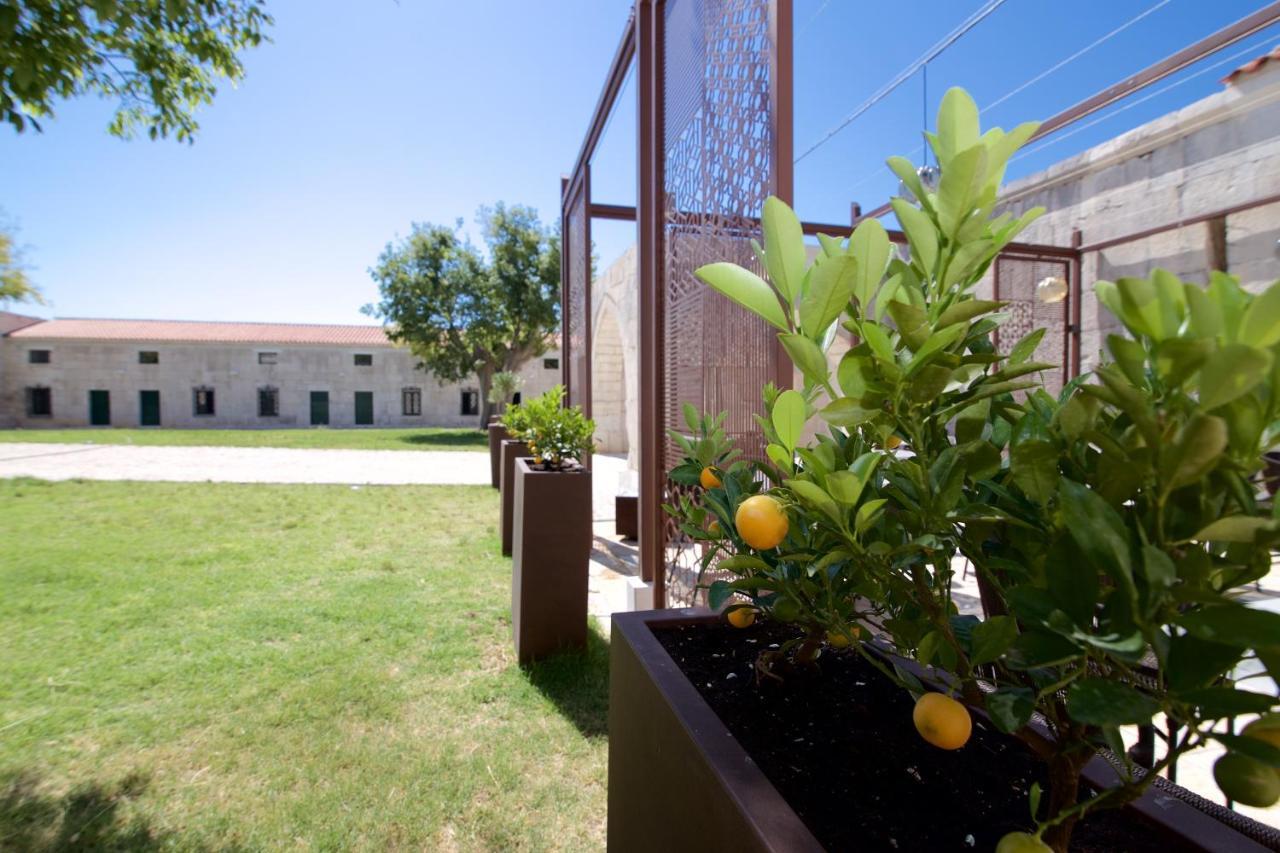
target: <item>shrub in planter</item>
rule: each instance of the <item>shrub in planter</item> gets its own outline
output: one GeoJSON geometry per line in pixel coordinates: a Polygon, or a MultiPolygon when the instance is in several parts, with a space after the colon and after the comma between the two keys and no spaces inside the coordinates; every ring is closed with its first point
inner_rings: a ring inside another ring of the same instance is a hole
{"type": "Polygon", "coordinates": [[[1037,125],[979,133],[976,106],[962,90],[945,95],[930,143],[942,170],[937,192],[927,191],[909,162],[893,157],[888,163],[918,201],[892,200],[911,252],[900,258],[877,221],[861,222],[847,241],[821,236],[822,251],[810,266],[797,217],[776,198],[766,202],[760,260],[769,280],[733,264],[710,264],[697,272],[708,284],[772,324],[806,381],[802,390],[765,391],[767,460],[754,465],[770,486],[759,495],[747,465],[731,470],[697,500],[671,506],[691,536],[714,514],[720,530],[718,565],[737,577],[709,585],[709,603],[795,625],[795,639],[761,656],[760,677],[785,680],[797,667],[813,667],[824,647],[849,647],[917,696],[915,720],[922,737],[943,748],[960,748],[968,737],[969,708],[981,708],[1003,732],[1026,732],[1037,715],[1051,730],[1047,794],[1031,793],[1036,832],[1007,843],[1065,851],[1075,823],[1087,813],[1132,801],[1177,757],[1214,739],[1227,746],[1216,776],[1230,797],[1264,806],[1280,793],[1280,755],[1273,729],[1277,696],[1232,680],[1242,660],[1280,677],[1280,616],[1240,605],[1237,594],[1266,573],[1280,529],[1276,506],[1256,488],[1255,476],[1280,433],[1280,283],[1253,297],[1228,276],[1215,274],[1206,289],[1165,273],[1097,285],[1098,296],[1130,332],[1107,340],[1111,361],[1050,397],[1034,377],[1049,365],[1032,360],[1043,330],[1034,331],[1003,356],[990,343],[1004,305],[972,296],[994,257],[1040,212],[991,218],[1005,164],[1037,125]],[[1166,754],[1147,775],[1128,763],[1119,727],[1150,722],[1158,713],[1180,727],[1166,754]],[[920,681],[865,649],[862,620],[875,620],[897,653],[948,673],[949,696],[927,695],[920,681]],[[972,562],[982,588],[986,619],[959,616],[952,598],[952,560],[959,555],[972,562]],[[1100,747],[1109,747],[1122,765],[1120,784],[1091,794],[1080,790],[1080,771],[1100,747]],[[858,341],[831,371],[826,353],[839,323],[858,341]],[[813,417],[829,430],[805,446],[799,438],[813,417]],[[1239,735],[1225,734],[1224,722],[1263,717],[1239,735]]]}
{"type": "Polygon", "coordinates": [[[517,435],[526,442],[533,457],[516,460],[514,474],[512,625],[518,660],[523,663],[562,649],[585,646],[587,625],[588,570],[591,542],[592,504],[591,474],[580,462],[593,448],[594,425],[578,407],[562,407],[564,389],[559,386],[521,406],[517,435]]]}
{"type": "Polygon", "coordinates": [[[488,401],[495,406],[495,416],[500,416],[511,403],[515,395],[523,385],[523,379],[519,374],[511,371],[499,371],[492,376],[488,396],[488,401]]]}
{"type": "Polygon", "coordinates": [[[495,488],[499,488],[501,483],[501,453],[502,443],[514,437],[508,428],[508,423],[518,425],[523,414],[518,404],[508,403],[523,382],[518,375],[510,372],[502,372],[494,375],[489,395],[490,401],[500,406],[500,414],[495,415],[488,427],[491,473],[491,485],[495,488]]]}

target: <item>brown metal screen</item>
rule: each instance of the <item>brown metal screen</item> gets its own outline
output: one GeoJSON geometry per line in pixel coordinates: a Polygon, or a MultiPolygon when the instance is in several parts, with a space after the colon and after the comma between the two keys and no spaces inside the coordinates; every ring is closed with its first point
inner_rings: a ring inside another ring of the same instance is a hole
{"type": "MultiPolygon", "coordinates": [[[[663,105],[663,284],[660,331],[664,370],[660,380],[661,420],[668,428],[684,430],[680,405],[688,401],[704,411],[727,411],[726,429],[748,453],[761,453],[759,433],[752,416],[762,410],[761,387],[777,375],[777,348],[771,327],[708,289],[692,273],[704,263],[726,260],[756,267],[749,240],[759,232],[756,218],[773,186],[774,118],[771,102],[770,0],[666,0],[662,7],[663,105]]],[[[666,607],[693,605],[698,553],[668,518],[663,521],[666,607]]],[[[666,441],[663,463],[667,471],[677,462],[674,445],[666,441]]]]}
{"type": "Polygon", "coordinates": [[[590,416],[590,281],[591,267],[590,218],[588,214],[589,192],[589,172],[584,169],[569,182],[564,205],[562,234],[565,269],[563,273],[562,327],[565,331],[563,343],[563,373],[568,405],[581,405],[590,416]]]}
{"type": "Polygon", "coordinates": [[[1072,280],[1072,262],[1066,259],[1041,257],[1030,255],[1003,254],[994,261],[993,298],[1009,303],[1003,310],[1011,316],[997,332],[994,343],[1000,352],[1006,353],[1023,337],[1038,328],[1045,328],[1045,333],[1032,359],[1059,366],[1042,374],[1045,390],[1056,396],[1071,376],[1071,349],[1075,332],[1071,325],[1071,301],[1075,294],[1071,293],[1060,302],[1046,303],[1038,297],[1037,286],[1047,278],[1058,278],[1069,284],[1072,280]]]}

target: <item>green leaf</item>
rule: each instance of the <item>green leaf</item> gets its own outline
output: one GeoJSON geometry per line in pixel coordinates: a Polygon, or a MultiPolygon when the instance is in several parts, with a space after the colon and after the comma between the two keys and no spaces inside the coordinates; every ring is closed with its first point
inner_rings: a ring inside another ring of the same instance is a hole
{"type": "MultiPolygon", "coordinates": [[[[916,352],[906,369],[906,373],[910,375],[921,368],[934,355],[954,343],[965,333],[966,327],[956,325],[944,330],[931,332],[916,352]]],[[[947,370],[947,378],[949,379],[951,370],[947,370]]]]}
{"type": "Polygon", "coordinates": [[[908,239],[913,263],[928,277],[932,275],[938,256],[938,234],[935,226],[925,213],[900,198],[893,198],[890,203],[908,239]]]}
{"type": "Polygon", "coordinates": [[[926,313],[920,308],[903,302],[895,301],[889,305],[889,312],[898,328],[899,333],[910,349],[914,352],[923,347],[930,335],[926,313]]]}
{"type": "Polygon", "coordinates": [[[1228,344],[1209,357],[1201,369],[1199,384],[1200,405],[1206,410],[1213,410],[1249,392],[1265,379],[1272,365],[1272,357],[1270,353],[1245,344],[1228,344]]]}
{"type": "Polygon", "coordinates": [[[1010,453],[1010,471],[1013,480],[1026,495],[1042,506],[1048,503],[1056,490],[1060,476],[1057,466],[1059,455],[1056,445],[1046,441],[1026,441],[1012,447],[1010,453]]]}
{"type": "Polygon", "coordinates": [[[758,557],[746,554],[737,554],[721,560],[716,564],[717,568],[736,573],[741,573],[747,571],[760,571],[767,572],[771,570],[770,566],[758,557]]]}
{"type": "Polygon", "coordinates": [[[730,262],[718,262],[703,266],[695,271],[695,275],[714,289],[784,332],[789,332],[787,319],[776,293],[770,285],[751,271],[730,262]]]}
{"type": "Polygon", "coordinates": [[[771,418],[774,429],[782,445],[789,451],[794,450],[803,431],[806,420],[806,405],[803,395],[794,390],[788,390],[780,394],[774,404],[771,418]]]}
{"type": "Polygon", "coordinates": [[[979,124],[978,109],[972,97],[961,87],[951,87],[943,96],[937,115],[937,136],[938,146],[937,155],[943,167],[944,176],[956,153],[969,148],[979,142],[979,124]]]}
{"type": "Polygon", "coordinates": [[[951,371],[939,365],[927,365],[917,373],[915,377],[910,380],[908,395],[913,402],[920,404],[926,404],[934,402],[943,392],[951,380],[951,371]]]}
{"type": "Polygon", "coordinates": [[[850,429],[866,422],[880,414],[880,410],[863,408],[856,399],[841,396],[819,411],[819,416],[829,424],[845,429],[850,429]]]}
{"type": "Polygon", "coordinates": [[[1195,541],[1202,542],[1214,541],[1219,542],[1255,543],[1259,533],[1276,531],[1278,522],[1272,519],[1250,516],[1228,516],[1216,520],[1199,531],[1191,538],[1195,541]]]}
{"type": "Polygon", "coordinates": [[[818,509],[839,524],[842,520],[842,513],[835,501],[819,485],[806,480],[791,479],[784,481],[784,485],[791,490],[804,501],[818,509]]]}
{"type": "Polygon", "coordinates": [[[1218,303],[1207,294],[1204,288],[1196,284],[1186,283],[1184,287],[1184,297],[1187,303],[1191,330],[1197,337],[1204,339],[1216,339],[1223,331],[1223,315],[1218,303]]]}
{"type": "Polygon", "coordinates": [[[843,238],[834,237],[820,232],[817,237],[822,248],[824,254],[829,257],[839,256],[845,254],[844,242],[843,238]]]}
{"type": "MultiPolygon", "coordinates": [[[[861,335],[871,349],[876,358],[885,364],[896,365],[896,360],[894,347],[883,327],[876,323],[865,319],[859,326],[861,335]]],[[[903,303],[890,303],[894,305],[903,303]]]]}
{"type": "Polygon", "coordinates": [[[794,465],[792,453],[780,445],[770,443],[766,448],[766,453],[775,465],[787,473],[791,473],[794,465]]]}
{"type": "Polygon", "coordinates": [[[1125,590],[1131,601],[1136,603],[1136,589],[1134,585],[1128,531],[1118,513],[1099,495],[1087,487],[1063,477],[1060,481],[1058,504],[1064,526],[1086,557],[1094,564],[1102,568],[1125,590]]]}
{"type": "Polygon", "coordinates": [[[1007,304],[1007,302],[971,299],[966,299],[953,304],[940,315],[935,324],[936,328],[941,329],[954,324],[968,321],[978,316],[997,310],[1007,304]]]}
{"type": "Polygon", "coordinates": [[[887,498],[878,498],[864,503],[857,511],[855,521],[855,525],[856,531],[860,534],[866,531],[875,521],[880,510],[887,502],[887,498]]]}
{"type": "Polygon", "coordinates": [[[1019,340],[1010,351],[1008,358],[1011,364],[1019,364],[1028,360],[1034,353],[1044,336],[1046,329],[1042,327],[1034,330],[1019,340]]]}
{"type": "Polygon", "coordinates": [[[849,253],[857,258],[855,285],[855,294],[865,315],[884,275],[892,248],[887,232],[878,219],[869,218],[861,221],[850,238],[849,253]]]}
{"type": "Polygon", "coordinates": [[[734,595],[735,591],[728,581],[718,580],[713,582],[708,590],[707,597],[707,603],[709,608],[713,610],[718,610],[734,595]]]}
{"type": "Polygon", "coordinates": [[[1078,645],[1062,636],[1039,630],[1028,630],[1020,633],[1010,650],[1012,657],[1009,663],[1014,669],[1032,669],[1063,664],[1080,656],[1082,652],[1078,645]]]}
{"type": "Polygon", "coordinates": [[[1252,736],[1242,735],[1234,735],[1217,732],[1210,732],[1210,736],[1227,746],[1230,751],[1245,754],[1280,771],[1280,748],[1273,745],[1269,742],[1252,736]]]}
{"type": "Polygon", "coordinates": [[[1110,726],[1133,724],[1147,724],[1160,707],[1158,702],[1138,691],[1134,686],[1100,678],[1089,678],[1073,683],[1068,692],[1068,712],[1073,720],[1089,725],[1110,726]]]}
{"type": "Polygon", "coordinates": [[[1245,648],[1280,648],[1280,614],[1239,605],[1222,605],[1197,610],[1179,617],[1179,624],[1192,634],[1206,641],[1245,648]]]}
{"type": "Polygon", "coordinates": [[[1016,620],[1010,616],[993,616],[982,622],[973,629],[972,640],[973,650],[971,658],[972,665],[977,666],[997,660],[1011,647],[1018,635],[1016,620]]]}
{"type": "Polygon", "coordinates": [[[915,198],[923,205],[928,206],[927,197],[915,165],[905,158],[900,156],[891,156],[886,160],[886,164],[903,183],[915,198]]]}
{"type": "Polygon", "coordinates": [[[942,171],[936,205],[942,232],[953,239],[963,223],[974,211],[978,197],[985,185],[987,152],[986,145],[974,144],[955,154],[942,171]]]}
{"type": "Polygon", "coordinates": [[[1145,384],[1146,351],[1142,344],[1132,338],[1113,334],[1107,336],[1108,349],[1127,378],[1136,386],[1140,387],[1145,384]]]}
{"type": "Polygon", "coordinates": [[[1265,713],[1277,704],[1276,698],[1270,695],[1224,687],[1207,687],[1183,692],[1177,695],[1178,700],[1198,707],[1202,716],[1212,719],[1227,717],[1250,713],[1265,713]]]}
{"type": "Polygon", "coordinates": [[[1239,333],[1239,342],[1265,349],[1269,348],[1280,342],[1280,282],[1276,282],[1254,298],[1244,312],[1239,333]]]}
{"type": "Polygon", "coordinates": [[[821,338],[826,330],[846,309],[854,293],[858,263],[854,257],[847,255],[840,255],[822,260],[812,270],[808,293],[802,298],[799,310],[801,328],[807,336],[816,340],[821,338]]]}
{"type": "Polygon", "coordinates": [[[776,197],[770,196],[764,203],[762,220],[765,242],[765,255],[766,265],[770,278],[789,304],[793,304],[800,295],[807,259],[801,224],[791,207],[776,197]]]}
{"type": "Polygon", "coordinates": [[[1166,675],[1170,689],[1177,691],[1206,686],[1232,670],[1243,654],[1241,647],[1208,641],[1190,634],[1184,634],[1170,638],[1167,659],[1166,675]]]}
{"type": "Polygon", "coordinates": [[[1016,688],[1002,687],[991,693],[987,694],[984,698],[986,709],[993,722],[1000,731],[1010,734],[1020,729],[1029,722],[1034,711],[1034,693],[1028,688],[1016,688]]]}
{"type": "Polygon", "coordinates": [[[1222,418],[1197,414],[1184,427],[1166,464],[1167,474],[1165,488],[1167,492],[1198,481],[1212,470],[1228,445],[1228,426],[1222,418]]]}
{"type": "Polygon", "coordinates": [[[801,334],[785,333],[778,336],[790,358],[807,380],[818,385],[825,385],[829,377],[829,367],[825,354],[817,343],[801,334]]]}

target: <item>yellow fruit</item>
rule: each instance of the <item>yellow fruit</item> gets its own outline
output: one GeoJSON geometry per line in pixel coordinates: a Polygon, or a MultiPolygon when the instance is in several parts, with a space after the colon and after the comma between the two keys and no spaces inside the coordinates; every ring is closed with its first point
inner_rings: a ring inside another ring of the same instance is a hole
{"type": "Polygon", "coordinates": [[[995,853],[1052,853],[1052,848],[1030,833],[1022,832],[1011,832],[1002,837],[995,848],[995,853]]]}
{"type": "MultiPolygon", "coordinates": [[[[836,631],[828,631],[826,635],[828,644],[834,648],[844,649],[850,645],[850,641],[848,637],[845,633],[836,631]]],[[[860,639],[861,627],[854,625],[849,625],[847,628],[848,633],[855,639],[860,639]]]]}
{"type": "Polygon", "coordinates": [[[1250,723],[1242,730],[1241,734],[1258,739],[1280,748],[1280,715],[1269,714],[1250,723]]]}
{"type": "Polygon", "coordinates": [[[710,489],[720,487],[722,482],[712,467],[708,466],[703,468],[700,474],[700,483],[704,489],[710,489]]]}
{"type": "Polygon", "coordinates": [[[707,531],[711,536],[720,537],[722,534],[722,530],[718,521],[713,519],[707,527],[707,531]]]}
{"type": "Polygon", "coordinates": [[[1243,753],[1227,753],[1215,762],[1212,773],[1221,791],[1234,801],[1250,806],[1266,809],[1280,800],[1280,771],[1243,753]]]}
{"type": "Polygon", "coordinates": [[[755,620],[755,610],[743,607],[727,612],[727,619],[731,625],[737,628],[746,628],[753,624],[755,620]]]}
{"type": "Polygon", "coordinates": [[[922,737],[931,744],[943,749],[954,750],[964,746],[971,736],[972,724],[970,715],[966,707],[958,701],[940,693],[929,692],[924,694],[917,700],[913,712],[913,723],[922,737]]]}
{"type": "Polygon", "coordinates": [[[903,443],[901,438],[899,436],[890,434],[885,441],[885,445],[886,449],[892,450],[897,448],[903,443]]]}
{"type": "Polygon", "coordinates": [[[782,505],[776,499],[766,495],[755,495],[742,502],[736,511],[735,522],[739,535],[751,547],[758,550],[768,550],[777,546],[786,537],[789,527],[788,519],[782,505]]]}

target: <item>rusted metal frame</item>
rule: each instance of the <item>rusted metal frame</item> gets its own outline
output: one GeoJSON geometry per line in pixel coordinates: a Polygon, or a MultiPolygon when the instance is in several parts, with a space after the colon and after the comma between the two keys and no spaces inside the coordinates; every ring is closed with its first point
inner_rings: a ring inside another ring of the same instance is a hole
{"type": "Polygon", "coordinates": [[[639,558],[642,580],[653,585],[654,607],[665,607],[665,552],[660,501],[664,485],[663,456],[664,421],[660,396],[663,365],[659,324],[662,316],[662,209],[663,165],[659,156],[662,148],[662,59],[660,30],[663,0],[637,0],[634,17],[637,70],[637,277],[639,288],[639,384],[641,421],[639,456],[640,479],[639,526],[639,558]]]}
{"type": "Polygon", "coordinates": [[[637,214],[635,206],[620,205],[589,202],[588,212],[591,218],[620,221],[636,221],[637,214]]]}
{"type": "MultiPolygon", "coordinates": [[[[769,4],[770,82],[770,103],[772,128],[771,179],[773,195],[794,207],[794,143],[793,0],[772,0],[769,4]]],[[[780,339],[774,338],[774,384],[780,389],[790,389],[794,383],[794,367],[780,339]]]]}
{"type": "Polygon", "coordinates": [[[1220,217],[1226,217],[1260,207],[1280,202],[1280,194],[1275,194],[1207,213],[1180,219],[1175,221],[1120,237],[1112,238],[1081,246],[1079,250],[1083,253],[1095,252],[1158,235],[1163,233],[1198,224],[1220,217]]]}
{"type": "Polygon", "coordinates": [[[583,379],[586,389],[584,400],[584,413],[590,418],[590,276],[591,249],[589,208],[590,188],[589,163],[568,178],[562,178],[561,283],[561,328],[562,332],[561,363],[562,383],[565,389],[564,405],[569,405],[574,393],[573,370],[575,355],[572,347],[573,301],[571,274],[573,256],[580,252],[585,263],[586,284],[584,289],[583,346],[587,348],[586,370],[583,379]],[[576,246],[570,222],[572,213],[578,206],[581,197],[584,220],[584,246],[576,246]]]}
{"type": "MultiPolygon", "coordinates": [[[[1236,22],[1097,93],[1067,108],[1043,122],[1027,142],[1039,140],[1167,77],[1280,21],[1280,0],[1276,1],[1236,22]]],[[[880,218],[892,210],[887,201],[860,218],[880,218]]]]}
{"type": "MultiPolygon", "coordinates": [[[[577,249],[581,254],[584,273],[583,298],[582,304],[583,316],[582,360],[584,365],[581,378],[585,387],[581,389],[580,396],[584,415],[588,418],[592,417],[592,349],[593,339],[592,316],[592,248],[590,204],[591,194],[591,170],[590,161],[583,166],[582,179],[582,187],[583,245],[577,249]]],[[[586,467],[590,468],[590,458],[588,454],[586,467]]]]}
{"type": "MultiPolygon", "coordinates": [[[[1076,249],[1047,244],[1011,242],[1002,249],[1001,256],[1017,255],[1038,258],[1048,258],[1070,260],[1076,257],[1076,249]]],[[[802,232],[813,237],[820,233],[835,236],[850,233],[851,225],[839,225],[824,223],[801,222],[802,232]]],[[[886,229],[890,240],[900,245],[906,245],[908,241],[904,233],[898,230],[886,229]]]]}
{"type": "Polygon", "coordinates": [[[570,311],[569,265],[568,261],[570,236],[568,194],[570,178],[562,175],[560,180],[561,188],[560,232],[561,236],[561,260],[560,267],[561,277],[560,304],[561,313],[560,320],[561,337],[560,360],[561,384],[567,389],[569,385],[570,372],[568,319],[570,311]]]}
{"type": "Polygon", "coordinates": [[[1082,232],[1076,227],[1072,232],[1071,243],[1076,255],[1071,268],[1070,291],[1070,321],[1068,341],[1072,351],[1071,371],[1068,378],[1074,378],[1080,375],[1082,363],[1081,341],[1082,333],[1081,327],[1082,317],[1082,287],[1083,269],[1082,232]]]}
{"type": "Polygon", "coordinates": [[[590,161],[608,123],[609,118],[624,84],[631,61],[635,57],[637,29],[635,25],[636,11],[634,6],[629,15],[592,116],[588,129],[574,167],[574,173],[581,171],[590,161]]]}

